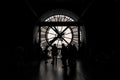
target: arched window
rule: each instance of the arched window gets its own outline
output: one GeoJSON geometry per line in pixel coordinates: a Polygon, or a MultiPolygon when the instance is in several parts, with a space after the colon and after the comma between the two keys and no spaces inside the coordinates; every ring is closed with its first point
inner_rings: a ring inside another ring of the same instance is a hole
{"type": "MultiPolygon", "coordinates": [[[[37,24],[37,27],[40,27],[40,37],[41,35],[40,39],[41,43],[40,45],[42,45],[40,46],[44,48],[47,44],[48,46],[50,42],[51,41],[56,37],[58,37],[52,44],[52,45],[55,44],[56,44],[58,48],[61,48],[62,43],[63,43],[67,46],[69,44],[75,44],[78,48],[79,43],[78,45],[78,27],[81,27],[79,26],[68,26],[70,27],[64,26],[38,26],[37,24]],[[60,35],[58,34],[62,34],[60,35]],[[57,36],[59,35],[59,37],[57,36]]],[[[48,12],[41,17],[40,18],[38,22],[40,21],[43,22],[77,22],[79,18],[74,14],[72,12],[64,10],[55,10],[48,12]]],[[[38,31],[37,33],[36,40],[39,41],[39,30],[36,31],[38,31]]],[[[80,30],[80,41],[82,41],[82,34],[80,30]]]]}

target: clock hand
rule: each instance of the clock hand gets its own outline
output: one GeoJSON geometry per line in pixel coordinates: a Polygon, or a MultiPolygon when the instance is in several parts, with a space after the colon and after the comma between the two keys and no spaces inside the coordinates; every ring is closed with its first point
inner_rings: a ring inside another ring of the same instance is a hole
{"type": "Polygon", "coordinates": [[[49,45],[53,45],[51,44],[56,41],[59,37],[58,35],[57,37],[53,37],[55,38],[49,42],[49,45]]]}
{"type": "Polygon", "coordinates": [[[62,36],[61,38],[68,44],[69,44],[62,36]]]}
{"type": "MultiPolygon", "coordinates": [[[[65,30],[64,28],[64,31],[60,33],[59,32],[56,28],[55,26],[54,29],[51,25],[50,27],[58,34],[57,37],[52,40],[52,44],[55,40],[56,41],[57,38],[61,38],[62,36],[63,35],[65,34],[63,32],[68,29],[68,26],[65,30]]],[[[68,42],[67,41],[67,43],[68,43],[68,42]]]]}
{"type": "Polygon", "coordinates": [[[57,28],[55,27],[54,27],[58,35],[60,34],[57,28]]]}
{"type": "Polygon", "coordinates": [[[62,34],[70,27],[68,26],[60,33],[62,34]]]}
{"type": "Polygon", "coordinates": [[[58,30],[57,30],[55,26],[54,29],[51,25],[50,28],[51,28],[59,35],[60,34],[58,30]]]}

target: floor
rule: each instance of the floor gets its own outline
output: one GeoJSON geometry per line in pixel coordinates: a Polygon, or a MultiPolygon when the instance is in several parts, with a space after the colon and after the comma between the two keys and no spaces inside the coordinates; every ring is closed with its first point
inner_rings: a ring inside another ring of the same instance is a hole
{"type": "Polygon", "coordinates": [[[40,64],[39,76],[38,80],[85,80],[86,77],[82,70],[82,66],[80,62],[77,61],[76,67],[72,68],[69,67],[69,65],[66,69],[62,67],[62,64],[61,59],[58,59],[57,64],[55,63],[53,66],[51,63],[51,59],[47,61],[49,62],[46,64],[45,63],[43,60],[40,64]]]}
{"type": "Polygon", "coordinates": [[[55,63],[53,66],[51,63],[51,59],[49,59],[47,64],[46,65],[44,60],[39,62],[37,61],[33,61],[26,64],[17,64],[17,66],[10,65],[12,66],[8,68],[9,73],[4,74],[8,76],[3,78],[8,78],[4,80],[10,79],[15,80],[107,80],[112,79],[114,80],[120,78],[119,75],[120,71],[119,66],[113,65],[114,64],[105,65],[107,64],[102,65],[100,64],[96,64],[92,65],[92,63],[89,63],[89,64],[85,62],[83,62],[79,60],[76,61],[76,66],[74,68],[70,68],[69,66],[66,68],[62,68],[62,64],[61,59],[58,59],[57,64],[55,63]]]}

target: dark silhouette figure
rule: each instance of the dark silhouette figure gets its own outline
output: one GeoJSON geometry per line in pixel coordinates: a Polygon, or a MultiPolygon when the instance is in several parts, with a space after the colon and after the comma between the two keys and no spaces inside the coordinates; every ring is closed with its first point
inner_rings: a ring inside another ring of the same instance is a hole
{"type": "Polygon", "coordinates": [[[56,45],[55,43],[52,47],[52,60],[53,58],[52,63],[53,65],[56,60],[56,64],[57,62],[58,49],[56,46],[56,45]]]}
{"type": "Polygon", "coordinates": [[[72,54],[72,64],[75,65],[76,65],[76,57],[78,52],[76,47],[74,43],[72,46],[73,53],[72,54]]]}
{"type": "Polygon", "coordinates": [[[45,54],[45,63],[48,63],[47,58],[48,58],[48,54],[49,50],[48,49],[49,46],[47,45],[45,48],[44,52],[45,54]]]}
{"type": "Polygon", "coordinates": [[[68,46],[68,55],[69,53],[68,58],[68,65],[70,66],[71,65],[72,55],[72,45],[70,43],[68,46]]]}
{"type": "Polygon", "coordinates": [[[76,62],[75,60],[77,52],[77,47],[76,49],[75,45],[69,44],[68,47],[68,54],[69,52],[68,59],[68,65],[71,67],[75,66],[76,62]]]}
{"type": "Polygon", "coordinates": [[[67,48],[63,43],[62,45],[61,53],[62,57],[61,59],[62,61],[63,67],[66,67],[67,63],[66,64],[67,56],[67,48]]]}

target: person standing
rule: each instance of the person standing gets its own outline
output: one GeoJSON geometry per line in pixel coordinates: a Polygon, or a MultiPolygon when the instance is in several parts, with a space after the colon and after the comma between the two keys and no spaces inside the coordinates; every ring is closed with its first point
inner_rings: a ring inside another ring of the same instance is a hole
{"type": "Polygon", "coordinates": [[[48,44],[45,48],[44,52],[45,54],[45,63],[48,63],[47,59],[48,53],[48,46],[49,48],[48,44]]]}
{"type": "Polygon", "coordinates": [[[76,65],[76,60],[77,52],[78,52],[76,47],[74,43],[72,46],[72,51],[73,49],[72,54],[72,65],[76,66],[74,65],[76,65]]]}
{"type": "Polygon", "coordinates": [[[62,56],[61,61],[62,59],[63,68],[66,67],[67,63],[66,64],[67,56],[67,48],[63,43],[62,45],[61,54],[62,56]]]}
{"type": "Polygon", "coordinates": [[[54,64],[55,60],[57,64],[57,61],[58,49],[55,43],[52,47],[52,59],[53,59],[51,64],[54,64]]]}
{"type": "Polygon", "coordinates": [[[74,55],[73,51],[72,44],[69,44],[68,47],[68,54],[69,52],[68,59],[68,65],[71,66],[72,66],[73,58],[73,53],[74,55]]]}

